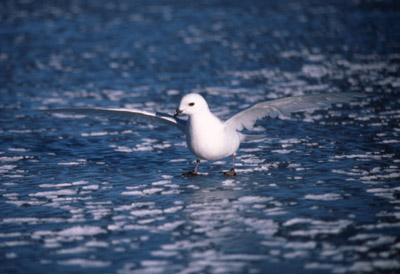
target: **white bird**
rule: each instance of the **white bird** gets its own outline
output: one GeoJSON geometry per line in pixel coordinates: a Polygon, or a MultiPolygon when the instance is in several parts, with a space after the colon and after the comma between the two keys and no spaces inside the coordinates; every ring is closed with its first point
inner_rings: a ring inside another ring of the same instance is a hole
{"type": "Polygon", "coordinates": [[[333,93],[309,95],[293,97],[261,102],[239,112],[226,121],[222,121],[211,112],[206,101],[200,94],[191,93],[186,95],[182,98],[179,106],[174,115],[163,114],[158,112],[154,113],[135,109],[105,108],[75,108],[51,109],[46,111],[83,114],[106,115],[110,117],[118,117],[141,122],[154,123],[163,123],[167,125],[176,127],[186,135],[186,142],[189,149],[196,157],[196,164],[194,170],[182,174],[189,175],[196,175],[201,160],[216,160],[230,156],[232,156],[232,167],[229,171],[221,172],[228,176],[237,176],[234,168],[236,152],[241,143],[252,139],[255,135],[247,135],[240,132],[244,129],[252,130],[256,121],[265,117],[275,117],[289,114],[293,112],[297,112],[324,107],[337,103],[345,103],[357,98],[364,97],[364,94],[356,93],[333,93]],[[185,114],[189,116],[187,122],[176,117],[181,114],[185,114]]]}

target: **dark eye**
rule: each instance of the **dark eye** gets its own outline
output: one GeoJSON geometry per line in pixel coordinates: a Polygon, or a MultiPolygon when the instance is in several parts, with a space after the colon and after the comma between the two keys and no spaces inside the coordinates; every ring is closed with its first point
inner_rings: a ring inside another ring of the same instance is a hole
{"type": "Polygon", "coordinates": [[[193,102],[188,104],[190,105],[188,106],[194,106],[196,104],[193,102]]]}

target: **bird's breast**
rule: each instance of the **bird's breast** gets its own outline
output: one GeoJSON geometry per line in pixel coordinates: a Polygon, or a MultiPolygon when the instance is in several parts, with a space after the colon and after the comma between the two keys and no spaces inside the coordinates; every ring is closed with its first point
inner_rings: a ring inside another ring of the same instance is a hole
{"type": "Polygon", "coordinates": [[[187,144],[192,153],[200,159],[209,160],[217,160],[231,155],[236,152],[240,144],[239,136],[236,131],[228,130],[220,120],[216,116],[210,117],[202,117],[202,119],[198,119],[190,117],[187,125],[186,134],[186,138],[187,144]]]}

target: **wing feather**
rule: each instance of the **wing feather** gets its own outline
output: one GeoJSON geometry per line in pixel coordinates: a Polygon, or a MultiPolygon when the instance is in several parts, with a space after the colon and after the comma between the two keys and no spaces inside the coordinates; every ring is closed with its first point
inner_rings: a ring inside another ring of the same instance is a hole
{"type": "Polygon", "coordinates": [[[319,94],[291,97],[269,101],[261,102],[254,105],[236,114],[225,122],[227,127],[232,127],[237,130],[240,131],[245,128],[248,130],[252,130],[256,121],[266,117],[274,117],[286,115],[295,112],[322,108],[337,103],[345,103],[355,99],[364,97],[367,95],[360,93],[327,93],[325,94],[319,94]]]}
{"type": "Polygon", "coordinates": [[[112,108],[60,108],[58,109],[49,109],[44,111],[48,112],[69,113],[73,114],[84,115],[90,115],[101,116],[119,119],[123,119],[131,121],[149,123],[159,124],[163,124],[169,126],[175,126],[184,133],[186,122],[178,118],[176,118],[171,115],[158,112],[149,112],[141,110],[134,109],[112,108]]]}

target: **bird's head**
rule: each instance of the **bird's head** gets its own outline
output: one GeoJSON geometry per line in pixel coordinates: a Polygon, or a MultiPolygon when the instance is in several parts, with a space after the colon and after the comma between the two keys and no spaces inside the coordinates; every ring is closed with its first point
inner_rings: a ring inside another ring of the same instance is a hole
{"type": "Polygon", "coordinates": [[[200,95],[195,93],[191,93],[186,95],[181,99],[181,101],[179,107],[176,111],[174,115],[175,116],[179,115],[180,114],[186,114],[190,116],[205,111],[209,111],[208,105],[204,98],[200,95]]]}

